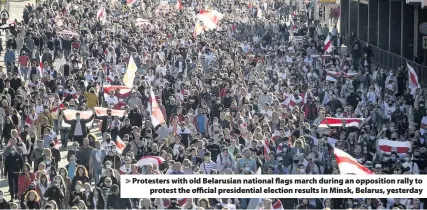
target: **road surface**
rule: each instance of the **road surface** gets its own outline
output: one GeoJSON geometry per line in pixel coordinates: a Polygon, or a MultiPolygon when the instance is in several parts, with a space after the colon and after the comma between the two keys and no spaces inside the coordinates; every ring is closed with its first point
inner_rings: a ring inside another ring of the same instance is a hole
{"type": "MultiPolygon", "coordinates": [[[[30,0],[11,0],[10,5],[6,7],[10,9],[9,10],[10,19],[16,19],[20,22],[22,20],[22,16],[23,10],[28,3],[34,3],[30,0]]],[[[10,198],[8,180],[3,178],[0,178],[0,190],[4,192],[4,198],[8,201],[10,201],[10,198]]],[[[64,167],[69,163],[66,159],[67,151],[61,151],[61,160],[59,163],[59,169],[60,167],[64,167]]],[[[100,130],[99,132],[98,126],[94,126],[93,130],[92,128],[90,133],[95,134],[100,140],[101,135],[100,130]]],[[[3,70],[6,71],[6,69],[4,63],[4,52],[0,57],[0,66],[4,66],[3,70]]],[[[5,34],[6,33],[2,32],[1,37],[3,40],[3,49],[7,49],[5,47],[6,39],[5,34]]],[[[68,146],[69,149],[72,143],[73,142],[69,142],[67,146],[68,146]]],[[[0,150],[1,154],[3,154],[3,150],[0,150]]]]}

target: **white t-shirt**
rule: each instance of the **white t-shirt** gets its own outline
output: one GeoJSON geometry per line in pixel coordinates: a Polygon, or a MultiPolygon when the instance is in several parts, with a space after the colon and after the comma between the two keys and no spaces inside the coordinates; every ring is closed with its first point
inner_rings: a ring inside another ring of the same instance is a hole
{"type": "Polygon", "coordinates": [[[108,96],[106,97],[105,98],[105,102],[107,102],[107,104],[111,104],[111,103],[115,105],[119,102],[117,97],[116,96],[110,97],[112,96],[108,96]]]}
{"type": "Polygon", "coordinates": [[[112,141],[111,140],[108,144],[105,140],[101,145],[101,149],[102,148],[106,151],[108,152],[113,150],[111,149],[117,145],[112,141]]]}

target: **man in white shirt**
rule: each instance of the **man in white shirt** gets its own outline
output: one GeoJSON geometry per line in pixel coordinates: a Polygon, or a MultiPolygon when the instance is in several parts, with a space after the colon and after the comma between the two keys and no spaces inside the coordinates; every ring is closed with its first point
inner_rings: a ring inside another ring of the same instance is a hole
{"type": "Polygon", "coordinates": [[[105,101],[108,105],[112,104],[114,105],[118,104],[119,101],[117,97],[115,96],[114,95],[114,91],[112,90],[106,98],[105,96],[105,101]]]}

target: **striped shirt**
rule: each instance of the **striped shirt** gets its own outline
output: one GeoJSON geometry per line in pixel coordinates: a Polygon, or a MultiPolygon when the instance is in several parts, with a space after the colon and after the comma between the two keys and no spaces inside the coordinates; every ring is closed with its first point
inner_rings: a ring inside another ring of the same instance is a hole
{"type": "Polygon", "coordinates": [[[211,160],[211,161],[207,163],[205,162],[203,162],[200,166],[200,170],[201,174],[210,174],[210,173],[213,169],[217,169],[217,164],[211,160]]]}

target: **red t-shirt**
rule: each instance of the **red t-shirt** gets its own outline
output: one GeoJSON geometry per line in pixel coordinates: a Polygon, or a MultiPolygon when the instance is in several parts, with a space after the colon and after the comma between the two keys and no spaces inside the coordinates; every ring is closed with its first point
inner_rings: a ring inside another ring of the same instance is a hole
{"type": "Polygon", "coordinates": [[[29,58],[28,56],[24,55],[23,55],[19,57],[19,64],[22,66],[28,66],[29,58]]]}

